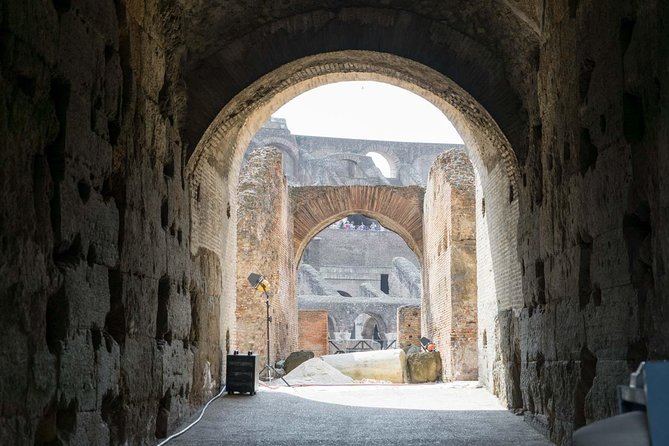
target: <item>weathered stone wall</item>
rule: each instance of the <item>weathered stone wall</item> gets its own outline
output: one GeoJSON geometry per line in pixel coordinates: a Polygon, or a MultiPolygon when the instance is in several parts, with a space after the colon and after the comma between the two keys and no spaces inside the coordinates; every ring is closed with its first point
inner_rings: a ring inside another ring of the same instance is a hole
{"type": "Polygon", "coordinates": [[[421,274],[419,268],[416,267],[415,264],[403,257],[395,257],[392,261],[392,270],[389,276],[389,282],[390,294],[394,296],[404,297],[408,297],[420,300],[422,291],[421,282],[421,274]]]}
{"type": "Polygon", "coordinates": [[[263,294],[249,285],[247,276],[253,272],[263,275],[270,282],[270,313],[272,320],[270,325],[271,361],[284,359],[297,348],[298,316],[295,286],[296,280],[291,241],[292,241],[287,184],[282,172],[282,155],[278,150],[263,148],[253,152],[241,175],[238,190],[237,263],[236,346],[242,351],[252,350],[259,355],[261,368],[266,364],[266,306],[263,294]]]}
{"type": "Polygon", "coordinates": [[[534,144],[524,163],[526,186],[521,189],[521,225],[519,245],[523,266],[523,307],[510,330],[518,343],[507,347],[508,356],[516,351],[520,365],[518,375],[519,404],[545,425],[553,441],[567,444],[573,429],[616,412],[615,384],[624,382],[641,359],[669,359],[668,276],[664,265],[669,246],[667,234],[667,181],[669,120],[667,22],[669,4],[662,1],[589,1],[547,4],[538,74],[540,113],[535,117],[534,144]]]}
{"type": "MultiPolygon", "coordinates": [[[[0,132],[2,192],[0,196],[0,231],[2,235],[0,297],[0,373],[2,409],[0,416],[0,444],[36,444],[62,442],[72,444],[111,444],[152,442],[187,416],[220,386],[219,324],[200,321],[203,314],[216,314],[219,308],[216,284],[204,289],[202,268],[211,261],[205,251],[190,259],[189,189],[184,173],[184,152],[178,128],[180,94],[175,63],[181,56],[169,7],[155,2],[113,1],[3,2],[0,7],[0,132]]],[[[221,274],[212,266],[210,279],[221,274]]]]}
{"type": "Polygon", "coordinates": [[[420,346],[421,330],[421,309],[419,305],[408,305],[397,308],[397,348],[403,348],[410,345],[420,346]]]}
{"type": "Polygon", "coordinates": [[[298,333],[299,339],[298,346],[300,350],[312,351],[316,357],[329,354],[328,337],[328,312],[317,310],[299,310],[298,315],[298,333]]]}
{"type": "Polygon", "coordinates": [[[476,267],[474,172],[465,152],[454,151],[439,156],[431,169],[425,201],[425,226],[426,230],[424,280],[426,284],[422,302],[423,307],[422,330],[424,335],[433,340],[442,354],[444,379],[450,380],[477,379],[477,348],[476,344],[477,330],[476,267]]]}

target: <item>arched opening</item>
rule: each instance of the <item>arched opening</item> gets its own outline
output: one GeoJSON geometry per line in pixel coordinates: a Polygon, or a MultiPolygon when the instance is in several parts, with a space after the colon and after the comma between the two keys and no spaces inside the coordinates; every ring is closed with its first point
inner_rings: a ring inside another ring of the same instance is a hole
{"type": "MultiPolygon", "coordinates": [[[[255,129],[277,108],[287,99],[306,89],[329,82],[353,79],[368,79],[379,80],[403,87],[427,98],[449,117],[463,137],[476,172],[481,194],[495,194],[500,190],[509,191],[509,185],[517,184],[517,169],[514,155],[505,137],[487,112],[465,92],[442,75],[415,63],[387,55],[387,59],[381,64],[377,53],[353,52],[326,54],[310,57],[294,65],[288,64],[272,75],[282,79],[280,85],[268,78],[262,80],[263,89],[260,94],[255,85],[227,105],[211,125],[189,161],[189,168],[196,188],[212,181],[200,190],[217,190],[235,206],[236,202],[229,184],[235,180],[235,170],[227,167],[237,164],[241,149],[251,138],[255,129]],[[259,94],[266,99],[257,103],[257,107],[238,107],[247,95],[259,94]],[[310,73],[306,82],[303,62],[320,68],[310,73]],[[336,61],[344,55],[347,59],[346,66],[336,61]],[[403,61],[399,65],[387,64],[388,60],[403,61]],[[447,89],[435,90],[434,85],[448,86],[447,89]],[[220,172],[229,172],[227,176],[216,178],[220,172]],[[408,66],[415,70],[410,73],[405,70],[408,66]],[[212,168],[217,174],[211,176],[212,168]]],[[[520,270],[515,247],[514,229],[517,225],[517,199],[510,203],[506,192],[503,206],[500,200],[496,219],[488,218],[478,233],[488,236],[490,267],[486,272],[479,272],[490,285],[478,299],[486,300],[485,311],[489,314],[495,314],[501,309],[506,311],[523,304],[515,291],[520,279],[520,270]]],[[[327,225],[332,223],[333,219],[314,219],[312,212],[329,203],[321,197],[316,205],[297,207],[310,210],[293,223],[294,257],[296,263],[301,258],[306,242],[327,225]]],[[[194,218],[191,248],[227,237],[221,236],[234,230],[234,221],[214,223],[206,214],[212,211],[211,207],[200,213],[200,204],[195,200],[192,207],[194,213],[204,218],[194,218]],[[208,234],[219,226],[214,237],[208,234]],[[207,225],[200,225],[200,221],[208,221],[207,225]]],[[[382,224],[396,231],[422,259],[424,246],[421,221],[409,218],[402,224],[387,217],[388,213],[373,209],[373,215],[382,224]]],[[[505,399],[506,379],[503,372],[489,369],[489,380],[482,379],[505,399]],[[496,385],[491,381],[501,376],[502,384],[496,385]]],[[[336,220],[352,212],[363,212],[367,205],[358,204],[335,213],[327,211],[336,220]]],[[[302,204],[309,202],[303,197],[309,194],[290,191],[293,206],[302,198],[302,204]]],[[[382,200],[372,202],[379,206],[397,207],[382,200]]],[[[492,363],[499,367],[506,359],[492,358],[492,363]]]]}
{"type": "Polygon", "coordinates": [[[383,155],[376,152],[368,152],[366,155],[372,158],[373,162],[383,175],[384,177],[388,178],[392,178],[396,177],[396,169],[391,168],[391,166],[389,162],[383,155]]]}

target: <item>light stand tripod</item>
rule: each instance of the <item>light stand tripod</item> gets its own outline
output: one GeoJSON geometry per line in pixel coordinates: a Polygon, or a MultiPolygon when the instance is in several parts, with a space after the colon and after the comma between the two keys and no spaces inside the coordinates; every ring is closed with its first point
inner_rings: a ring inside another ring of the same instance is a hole
{"type": "MultiPolygon", "coordinates": [[[[267,351],[267,361],[265,366],[259,373],[260,376],[266,369],[267,371],[268,380],[271,384],[272,378],[272,371],[277,377],[279,374],[275,368],[271,365],[270,342],[270,323],[272,319],[269,312],[270,306],[270,297],[267,289],[269,286],[269,282],[260,275],[252,273],[248,278],[248,279],[252,286],[258,290],[262,290],[265,297],[266,311],[266,329],[267,351]]],[[[288,387],[292,387],[281,375],[280,377],[288,387]]]]}

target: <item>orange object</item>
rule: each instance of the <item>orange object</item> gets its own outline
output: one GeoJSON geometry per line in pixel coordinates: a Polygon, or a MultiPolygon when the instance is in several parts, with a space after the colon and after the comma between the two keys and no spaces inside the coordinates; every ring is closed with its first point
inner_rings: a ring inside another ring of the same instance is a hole
{"type": "Polygon", "coordinates": [[[428,352],[432,352],[434,351],[436,346],[435,345],[434,343],[429,343],[426,348],[426,349],[428,352]]]}

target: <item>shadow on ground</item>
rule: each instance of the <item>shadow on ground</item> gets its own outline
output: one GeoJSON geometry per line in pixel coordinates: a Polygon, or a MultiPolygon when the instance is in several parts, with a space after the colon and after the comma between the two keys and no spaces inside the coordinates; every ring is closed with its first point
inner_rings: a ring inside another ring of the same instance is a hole
{"type": "Polygon", "coordinates": [[[169,445],[319,445],[329,444],[352,445],[425,445],[446,444],[455,446],[468,445],[551,445],[547,440],[518,417],[505,410],[459,410],[455,407],[444,410],[428,410],[385,408],[337,404],[307,399],[283,390],[262,390],[254,396],[239,395],[225,396],[211,404],[201,422],[185,434],[171,441],[169,445]]]}

